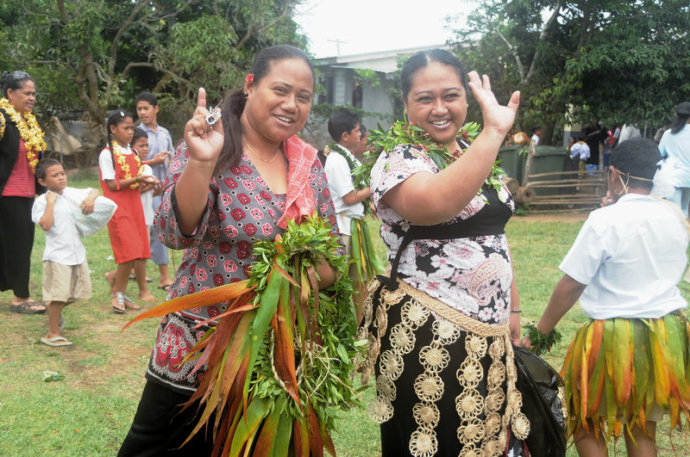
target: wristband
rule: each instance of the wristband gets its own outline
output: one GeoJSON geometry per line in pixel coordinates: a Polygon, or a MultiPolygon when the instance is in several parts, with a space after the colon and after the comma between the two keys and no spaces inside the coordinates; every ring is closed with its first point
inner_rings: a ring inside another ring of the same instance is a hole
{"type": "Polygon", "coordinates": [[[512,309],[511,308],[510,313],[514,313],[518,314],[522,312],[522,310],[520,309],[512,309]]]}

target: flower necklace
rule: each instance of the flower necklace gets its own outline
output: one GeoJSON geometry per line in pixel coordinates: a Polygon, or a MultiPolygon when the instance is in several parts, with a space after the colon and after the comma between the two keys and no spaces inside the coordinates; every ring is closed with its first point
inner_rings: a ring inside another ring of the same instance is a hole
{"type": "MultiPolygon", "coordinates": [[[[115,140],[112,140],[113,154],[118,165],[123,171],[125,175],[124,179],[130,179],[137,176],[141,175],[143,170],[141,166],[141,161],[138,155],[134,153],[134,157],[137,164],[137,175],[132,175],[129,165],[126,160],[125,155],[122,151],[123,147],[115,140]]],[[[136,182],[128,186],[132,189],[138,188],[139,184],[136,182]]]]}
{"type": "MultiPolygon", "coordinates": [[[[373,152],[365,153],[362,166],[355,171],[354,175],[364,175],[368,178],[376,160],[383,151],[391,151],[400,144],[408,144],[427,155],[435,164],[440,171],[451,164],[466,152],[462,148],[462,142],[458,142],[462,149],[449,153],[447,147],[434,142],[429,134],[421,128],[413,124],[402,121],[396,121],[386,133],[382,129],[370,131],[370,143],[373,147],[373,152]]],[[[501,161],[496,159],[484,184],[498,192],[501,188],[501,181],[500,176],[506,173],[499,166],[501,161]]],[[[463,125],[458,138],[469,144],[478,136],[480,129],[479,123],[470,122],[463,125]]],[[[481,195],[481,187],[477,193],[481,195]]]]}
{"type": "Polygon", "coordinates": [[[23,114],[23,115],[16,111],[7,98],[0,98],[0,108],[6,112],[19,131],[21,139],[24,141],[27,159],[33,172],[39,159],[40,155],[47,148],[44,138],[44,134],[39,125],[34,115],[30,112],[23,114]]]}

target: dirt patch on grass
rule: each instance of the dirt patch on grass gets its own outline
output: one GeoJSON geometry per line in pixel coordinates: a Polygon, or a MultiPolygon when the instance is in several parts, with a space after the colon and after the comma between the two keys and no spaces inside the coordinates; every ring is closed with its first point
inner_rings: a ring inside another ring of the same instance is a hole
{"type": "Polygon", "coordinates": [[[124,396],[129,396],[128,392],[135,391],[138,396],[140,392],[140,381],[143,385],[143,377],[154,342],[143,329],[135,328],[121,332],[122,322],[105,320],[90,323],[87,330],[83,335],[89,342],[82,345],[75,345],[74,349],[65,358],[69,358],[69,371],[74,374],[71,383],[78,388],[94,389],[106,386],[120,379],[124,383],[130,385],[123,385],[120,393],[124,396]]]}
{"type": "MultiPolygon", "coordinates": [[[[23,374],[31,386],[40,386],[42,382],[41,374],[43,370],[57,371],[65,376],[64,383],[71,388],[105,393],[115,391],[121,397],[133,399],[139,396],[144,382],[144,375],[154,343],[158,323],[154,320],[143,322],[121,331],[124,324],[136,315],[132,312],[125,315],[114,315],[103,299],[96,299],[88,303],[77,304],[69,307],[64,315],[66,324],[62,334],[74,344],[68,347],[52,348],[38,342],[47,333],[47,313],[42,315],[25,315],[14,313],[9,310],[12,294],[4,291],[0,296],[0,317],[5,325],[5,337],[0,344],[0,372],[6,367],[14,370],[27,367],[23,374]]],[[[0,383],[0,392],[6,387],[13,388],[12,383],[6,384],[0,383]]]]}

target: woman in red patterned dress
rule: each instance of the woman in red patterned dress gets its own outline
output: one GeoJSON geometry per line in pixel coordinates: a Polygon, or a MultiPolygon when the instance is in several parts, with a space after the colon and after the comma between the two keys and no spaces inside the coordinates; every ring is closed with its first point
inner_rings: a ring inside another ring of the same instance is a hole
{"type": "MultiPolygon", "coordinates": [[[[264,49],[256,57],[250,74],[246,77],[243,90],[232,91],[225,99],[219,112],[206,108],[205,92],[200,88],[195,116],[185,126],[185,141],[171,160],[170,170],[173,181],[166,189],[154,224],[163,243],[174,249],[186,249],[169,295],[173,298],[246,279],[252,264],[252,242],[256,239],[273,239],[286,228],[288,219],[298,220],[315,212],[335,226],[333,205],[316,149],[300,140],[296,135],[303,127],[310,112],[315,80],[313,70],[307,56],[296,47],[281,45],[264,49]]],[[[177,450],[193,429],[199,409],[194,405],[180,412],[180,407],[195,391],[206,370],[192,371],[196,362],[180,363],[196,343],[214,323],[212,319],[226,310],[225,302],[167,315],[163,318],[146,376],[147,382],[132,425],[118,456],[171,455],[209,456],[214,448],[210,433],[199,432],[184,446],[177,450]]],[[[332,283],[336,277],[329,265],[321,264],[318,272],[324,287],[332,283]]]]}

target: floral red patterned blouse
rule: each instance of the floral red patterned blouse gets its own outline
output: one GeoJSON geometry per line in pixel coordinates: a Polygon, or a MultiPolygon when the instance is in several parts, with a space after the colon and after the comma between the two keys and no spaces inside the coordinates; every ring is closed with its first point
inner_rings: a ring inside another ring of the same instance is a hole
{"type": "MultiPolygon", "coordinates": [[[[170,162],[170,173],[173,183],[166,188],[154,222],[161,242],[173,249],[184,249],[183,259],[169,294],[169,299],[246,279],[252,264],[252,240],[258,238],[273,238],[283,230],[276,225],[285,208],[285,194],[275,196],[245,153],[239,165],[214,177],[209,184],[208,206],[193,234],[185,235],[178,228],[174,186],[190,156],[183,142],[170,162]]],[[[197,327],[198,322],[217,316],[225,310],[225,304],[219,304],[193,309],[187,312],[169,314],[162,319],[156,343],[147,372],[147,378],[181,392],[190,392],[196,389],[203,370],[190,376],[194,361],[179,367],[179,363],[207,330],[208,326],[197,327]]],[[[314,195],[319,216],[329,220],[334,228],[332,233],[337,236],[333,205],[325,176],[318,158],[314,162],[309,180],[314,195]]]]}

